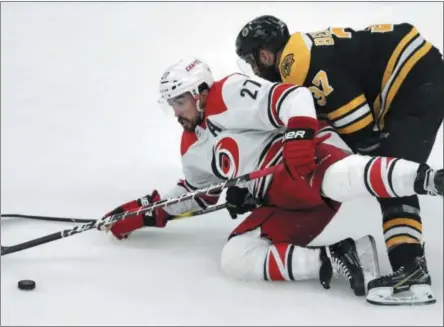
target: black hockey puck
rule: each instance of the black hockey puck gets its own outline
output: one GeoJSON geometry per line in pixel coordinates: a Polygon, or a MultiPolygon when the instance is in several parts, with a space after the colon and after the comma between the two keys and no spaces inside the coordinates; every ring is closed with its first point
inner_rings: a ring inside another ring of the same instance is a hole
{"type": "Polygon", "coordinates": [[[32,280],[20,280],[18,283],[18,288],[21,290],[31,290],[35,289],[36,285],[36,283],[32,280]]]}

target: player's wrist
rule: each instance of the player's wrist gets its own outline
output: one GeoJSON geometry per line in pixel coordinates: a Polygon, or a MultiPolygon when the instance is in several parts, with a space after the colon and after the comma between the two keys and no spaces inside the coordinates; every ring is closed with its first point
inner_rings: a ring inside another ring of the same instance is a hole
{"type": "Polygon", "coordinates": [[[319,128],[319,122],[317,119],[310,117],[303,116],[299,116],[297,117],[293,117],[289,119],[287,126],[288,129],[305,129],[309,130],[310,129],[314,131],[315,133],[319,128]]]}

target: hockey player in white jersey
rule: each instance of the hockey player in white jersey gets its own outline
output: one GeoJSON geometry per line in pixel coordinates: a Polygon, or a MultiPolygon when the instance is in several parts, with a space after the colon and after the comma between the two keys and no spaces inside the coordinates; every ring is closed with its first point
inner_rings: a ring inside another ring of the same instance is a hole
{"type": "MultiPolygon", "coordinates": [[[[173,111],[184,130],[181,142],[181,154],[184,178],[163,198],[176,196],[188,191],[244,174],[282,163],[287,167],[274,175],[249,182],[246,189],[228,189],[227,196],[231,216],[251,210],[251,214],[234,230],[222,252],[221,263],[223,269],[230,277],[251,280],[290,280],[319,279],[325,288],[329,288],[332,273],[336,272],[348,279],[356,295],[365,295],[364,271],[361,266],[360,255],[370,253],[370,271],[374,273],[376,256],[370,236],[356,242],[349,238],[335,244],[316,248],[308,247],[311,241],[318,236],[334,216],[342,202],[364,196],[392,197],[419,194],[443,195],[443,170],[433,170],[429,166],[400,159],[354,155],[330,127],[318,121],[310,91],[305,88],[289,84],[275,83],[239,74],[233,74],[215,82],[209,67],[197,58],[180,61],[166,70],[160,81],[161,100],[173,111]]],[[[120,240],[143,226],[165,227],[169,216],[208,207],[217,203],[220,193],[211,194],[156,210],[149,215],[132,216],[117,222],[109,230],[120,240]]],[[[151,194],[121,205],[105,216],[137,208],[162,199],[155,189],[151,194]]]]}

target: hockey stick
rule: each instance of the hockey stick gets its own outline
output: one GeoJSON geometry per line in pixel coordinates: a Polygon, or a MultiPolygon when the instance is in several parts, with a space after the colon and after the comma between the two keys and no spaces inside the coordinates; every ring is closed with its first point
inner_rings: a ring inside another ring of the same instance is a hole
{"type": "Polygon", "coordinates": [[[82,223],[88,223],[96,221],[98,219],[86,219],[76,218],[60,217],[40,216],[33,215],[13,214],[3,214],[2,213],[1,218],[24,218],[38,220],[50,221],[61,222],[82,223]]]}
{"type": "Polygon", "coordinates": [[[148,212],[152,212],[155,209],[165,207],[198,197],[212,192],[213,191],[220,191],[227,188],[241,185],[249,181],[263,177],[267,175],[275,173],[282,169],[284,165],[281,164],[253,172],[215,184],[189,192],[183,194],[177,197],[161,200],[140,208],[136,211],[117,214],[91,222],[69,229],[67,229],[32,240],[11,246],[1,246],[1,256],[16,252],[30,248],[87,231],[93,229],[100,229],[104,227],[109,226],[129,216],[133,216],[148,212]]]}
{"type": "MultiPolygon", "coordinates": [[[[97,221],[97,219],[70,218],[66,217],[41,216],[32,215],[14,214],[2,214],[1,217],[10,218],[22,218],[38,220],[51,221],[59,222],[82,223],[89,223],[97,221]]],[[[227,204],[221,204],[219,205],[211,206],[205,209],[201,209],[196,211],[192,211],[177,215],[171,217],[170,220],[174,220],[189,217],[201,215],[219,210],[225,208],[227,204]]]]}
{"type": "Polygon", "coordinates": [[[215,205],[205,208],[207,209],[202,209],[195,211],[186,212],[178,215],[171,216],[169,220],[177,220],[192,217],[209,213],[217,211],[226,208],[226,203],[222,203],[224,204],[215,205]]]}

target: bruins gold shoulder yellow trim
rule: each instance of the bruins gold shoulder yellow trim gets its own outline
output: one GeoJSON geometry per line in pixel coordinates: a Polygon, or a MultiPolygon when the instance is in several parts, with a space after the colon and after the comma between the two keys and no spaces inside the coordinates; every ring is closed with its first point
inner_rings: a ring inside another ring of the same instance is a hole
{"type": "Polygon", "coordinates": [[[303,85],[307,76],[310,65],[311,55],[311,41],[305,34],[298,32],[292,35],[282,52],[281,55],[279,67],[281,77],[284,83],[288,83],[300,85],[303,85]]]}

